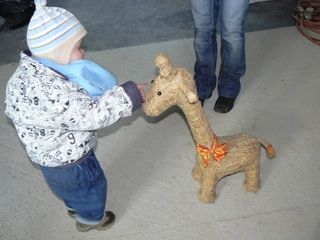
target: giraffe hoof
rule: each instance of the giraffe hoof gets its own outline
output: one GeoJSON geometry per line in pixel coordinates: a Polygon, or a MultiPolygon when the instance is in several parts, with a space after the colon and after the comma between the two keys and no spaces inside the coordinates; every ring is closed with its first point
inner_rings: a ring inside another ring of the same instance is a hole
{"type": "Polygon", "coordinates": [[[213,195],[207,196],[200,193],[199,192],[198,196],[201,201],[205,203],[213,203],[215,201],[216,197],[217,196],[213,195]]]}
{"type": "Polygon", "coordinates": [[[257,192],[260,188],[260,184],[250,185],[246,183],[244,185],[244,189],[249,192],[257,192]]]}

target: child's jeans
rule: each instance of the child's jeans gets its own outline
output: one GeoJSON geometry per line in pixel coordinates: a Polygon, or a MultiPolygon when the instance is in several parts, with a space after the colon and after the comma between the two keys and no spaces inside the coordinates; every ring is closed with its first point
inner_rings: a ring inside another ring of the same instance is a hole
{"type": "Polygon", "coordinates": [[[107,189],[107,181],[98,161],[95,156],[94,152],[92,151],[91,155],[84,161],[77,165],[68,167],[41,167],[43,174],[46,179],[48,184],[55,193],[64,200],[67,209],[76,211],[77,213],[76,218],[78,222],[86,224],[94,225],[100,222],[104,218],[107,189]]]}

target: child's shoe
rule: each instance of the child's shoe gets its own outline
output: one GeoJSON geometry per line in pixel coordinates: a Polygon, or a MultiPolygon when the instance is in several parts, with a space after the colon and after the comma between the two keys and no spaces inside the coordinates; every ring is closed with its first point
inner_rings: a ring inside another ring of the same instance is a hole
{"type": "Polygon", "coordinates": [[[73,218],[75,218],[76,214],[76,211],[72,210],[68,210],[68,215],[73,218]]]}
{"type": "Polygon", "coordinates": [[[77,222],[76,221],[76,226],[79,231],[82,232],[88,231],[92,229],[103,230],[107,230],[105,229],[111,228],[115,221],[115,216],[112,212],[108,211],[106,211],[105,217],[99,223],[95,225],[90,225],[84,224],[77,222]]]}

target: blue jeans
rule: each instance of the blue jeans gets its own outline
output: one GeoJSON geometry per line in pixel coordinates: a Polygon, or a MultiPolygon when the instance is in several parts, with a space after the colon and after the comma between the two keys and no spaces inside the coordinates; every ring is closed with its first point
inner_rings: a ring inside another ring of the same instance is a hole
{"type": "Polygon", "coordinates": [[[229,98],[236,98],[241,90],[240,78],[245,74],[246,68],[245,43],[245,20],[246,14],[249,4],[249,0],[191,0],[191,9],[195,25],[195,32],[194,45],[196,56],[196,61],[194,69],[195,73],[194,77],[197,85],[198,97],[201,99],[206,99],[210,97],[216,86],[216,70],[218,46],[217,45],[217,26],[219,19],[221,26],[221,47],[220,51],[221,57],[221,64],[218,79],[218,95],[229,98]]]}
{"type": "Polygon", "coordinates": [[[77,213],[76,218],[78,222],[86,224],[94,225],[100,222],[104,218],[107,193],[107,181],[98,161],[95,156],[93,150],[91,154],[86,160],[75,166],[63,167],[41,167],[43,174],[48,184],[51,188],[65,203],[67,209],[76,211],[77,213]]]}

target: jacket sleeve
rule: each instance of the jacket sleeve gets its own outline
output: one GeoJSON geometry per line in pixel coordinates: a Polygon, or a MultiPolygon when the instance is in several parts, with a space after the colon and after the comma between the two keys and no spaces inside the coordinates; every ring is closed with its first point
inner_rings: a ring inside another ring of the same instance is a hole
{"type": "Polygon", "coordinates": [[[111,125],[124,117],[131,116],[133,111],[140,107],[143,101],[138,99],[141,97],[141,92],[134,92],[133,87],[128,87],[129,83],[123,86],[116,86],[108,90],[101,96],[95,99],[86,94],[79,96],[77,94],[69,96],[66,98],[62,98],[64,104],[59,106],[61,109],[53,114],[51,119],[47,122],[42,122],[45,126],[48,122],[49,125],[43,127],[51,127],[52,124],[59,123],[54,127],[62,128],[69,131],[84,130],[96,130],[111,125]]]}
{"type": "Polygon", "coordinates": [[[130,98],[132,102],[132,111],[134,111],[141,107],[143,100],[142,96],[141,95],[140,91],[137,87],[137,85],[133,82],[131,81],[125,82],[127,83],[122,84],[122,86],[130,98]]]}
{"type": "Polygon", "coordinates": [[[21,72],[18,70],[8,82],[6,92],[5,111],[6,115],[12,119],[16,125],[35,126],[46,129],[57,129],[69,131],[87,131],[96,130],[110,125],[122,118],[132,115],[132,112],[141,106],[142,102],[142,95],[133,82],[127,82],[120,86],[116,86],[108,90],[102,95],[94,100],[85,90],[77,85],[59,77],[43,73],[38,77],[31,75],[21,77],[21,72]]]}

